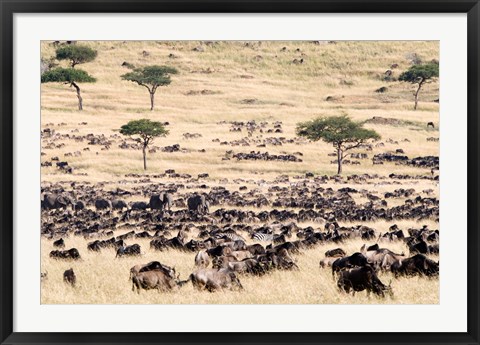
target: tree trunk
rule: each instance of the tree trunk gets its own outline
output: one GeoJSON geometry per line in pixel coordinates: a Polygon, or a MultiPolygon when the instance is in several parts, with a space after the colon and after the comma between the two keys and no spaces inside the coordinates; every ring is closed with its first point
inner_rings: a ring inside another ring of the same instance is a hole
{"type": "Polygon", "coordinates": [[[416,110],[418,105],[418,95],[421,88],[424,82],[424,80],[422,79],[419,84],[417,91],[415,93],[415,101],[414,110],[416,110]]]}
{"type": "Polygon", "coordinates": [[[142,150],[143,156],[144,171],[145,170],[147,170],[146,157],[146,146],[143,146],[142,150]]]}
{"type": "Polygon", "coordinates": [[[342,150],[340,146],[338,147],[337,148],[337,160],[338,168],[337,173],[339,176],[342,172],[342,160],[343,162],[342,155],[342,150]]]}
{"type": "Polygon", "coordinates": [[[150,110],[153,111],[154,109],[154,92],[150,92],[150,96],[151,108],[150,110]]]}
{"type": "Polygon", "coordinates": [[[72,82],[71,85],[76,89],[78,101],[78,106],[79,110],[83,110],[83,98],[82,100],[80,89],[78,85],[74,82],[72,82]]]}

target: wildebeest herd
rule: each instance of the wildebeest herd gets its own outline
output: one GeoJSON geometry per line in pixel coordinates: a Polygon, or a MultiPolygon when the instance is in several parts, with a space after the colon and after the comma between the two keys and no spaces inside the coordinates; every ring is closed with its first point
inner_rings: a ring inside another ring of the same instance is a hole
{"type": "MultiPolygon", "coordinates": [[[[437,198],[428,196],[431,191],[400,188],[381,194],[351,187],[355,183],[367,183],[374,179],[393,184],[398,181],[398,177],[360,176],[316,176],[309,172],[305,176],[279,176],[272,182],[263,181],[263,188],[248,188],[238,181],[238,191],[219,185],[208,187],[198,179],[166,184],[149,183],[124,189],[117,187],[107,189],[109,183],[49,183],[42,188],[42,236],[52,241],[53,250],[48,254],[52,260],[82,260],[81,252],[100,252],[112,247],[117,253],[111,260],[120,260],[124,257],[138,257],[139,262],[146,251],[160,252],[177,251],[192,253],[192,272],[180,272],[158,261],[137,264],[128,272],[133,291],[155,289],[163,292],[180,289],[187,283],[198,289],[212,292],[225,289],[243,291],[242,276],[253,276],[259,279],[273,271],[303,270],[295,258],[305,252],[328,244],[336,246],[319,259],[319,270],[330,270],[339,292],[353,293],[364,290],[381,298],[394,298],[395,288],[380,278],[384,272],[391,272],[393,278],[419,276],[425,279],[438,279],[440,263],[429,256],[439,254],[439,230],[426,227],[401,229],[394,222],[405,220],[438,220],[439,204],[437,198]],[[87,239],[85,248],[66,248],[66,243],[71,236],[87,239]],[[354,239],[367,243],[355,252],[347,253],[341,246],[354,239]],[[364,222],[386,221],[392,224],[383,234],[364,222]],[[388,249],[389,244],[402,243],[408,248],[409,255],[388,249]],[[149,249],[135,242],[139,239],[149,239],[149,249]],[[328,184],[349,184],[340,188],[321,187],[328,184]],[[363,198],[366,203],[359,203],[356,198],[363,198]],[[341,225],[353,222],[360,224],[341,225]],[[404,201],[400,204],[395,199],[404,201]]],[[[78,278],[72,268],[64,272],[64,281],[74,287],[78,278]]]]}

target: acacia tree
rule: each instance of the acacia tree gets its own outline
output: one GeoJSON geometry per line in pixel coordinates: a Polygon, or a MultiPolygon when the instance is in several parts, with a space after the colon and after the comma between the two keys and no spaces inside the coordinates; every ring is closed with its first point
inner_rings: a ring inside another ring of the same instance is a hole
{"type": "Polygon", "coordinates": [[[96,81],[96,79],[88,74],[88,73],[80,69],[73,69],[76,65],[92,61],[97,57],[97,52],[89,47],[80,45],[70,45],[66,46],[63,46],[56,49],[56,60],[69,60],[71,68],[65,68],[59,67],[48,71],[42,74],[41,81],[42,83],[51,82],[59,82],[68,84],[76,89],[78,101],[78,109],[83,111],[83,100],[81,96],[81,90],[77,83],[87,82],[91,83],[96,81]]]}
{"type": "Polygon", "coordinates": [[[67,46],[63,46],[56,49],[56,60],[70,60],[71,67],[74,68],[78,64],[80,64],[93,61],[97,55],[97,51],[92,49],[88,46],[76,45],[69,45],[67,46]]]}
{"type": "Polygon", "coordinates": [[[170,75],[178,73],[177,69],[167,66],[163,66],[153,65],[135,69],[131,72],[125,74],[120,77],[124,80],[131,81],[137,83],[138,85],[146,87],[149,92],[150,96],[150,102],[151,106],[150,110],[154,111],[154,98],[156,91],[159,86],[168,86],[171,82],[170,75]]]}
{"type": "Polygon", "coordinates": [[[71,88],[72,86],[76,89],[78,101],[78,109],[83,111],[83,100],[81,96],[81,92],[80,88],[77,83],[86,83],[84,82],[92,83],[96,81],[96,79],[88,74],[88,73],[80,69],[58,67],[58,68],[53,69],[46,72],[41,76],[41,83],[58,82],[66,84],[70,84],[71,88]]]}
{"type": "Polygon", "coordinates": [[[144,170],[147,170],[146,157],[146,150],[151,143],[153,142],[153,138],[168,135],[169,131],[165,128],[163,124],[159,122],[154,122],[147,119],[140,119],[131,121],[121,127],[120,132],[121,134],[132,137],[136,141],[142,145],[142,149],[144,166],[144,170]]]}
{"type": "Polygon", "coordinates": [[[333,145],[337,154],[338,174],[342,174],[342,164],[347,151],[357,148],[366,143],[367,139],[379,139],[380,135],[373,130],[366,129],[362,127],[362,123],[355,122],[346,116],[335,116],[331,117],[320,117],[310,121],[298,123],[296,129],[297,135],[302,136],[314,141],[322,140],[333,145]]]}
{"type": "Polygon", "coordinates": [[[438,63],[431,62],[431,63],[420,65],[415,65],[411,66],[408,70],[402,73],[399,77],[399,81],[409,82],[413,84],[418,84],[418,88],[414,94],[415,98],[414,110],[418,109],[417,108],[418,102],[418,97],[420,90],[424,84],[430,82],[433,78],[437,78],[439,75],[439,67],[438,63]]]}

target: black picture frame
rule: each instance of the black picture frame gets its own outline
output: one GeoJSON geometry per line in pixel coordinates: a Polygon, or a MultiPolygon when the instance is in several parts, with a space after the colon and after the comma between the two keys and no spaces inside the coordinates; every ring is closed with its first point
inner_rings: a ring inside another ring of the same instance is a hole
{"type": "Polygon", "coordinates": [[[0,120],[0,159],[1,169],[0,192],[0,279],[0,344],[174,344],[229,343],[242,344],[293,343],[370,344],[374,343],[391,344],[479,344],[479,251],[480,245],[478,233],[479,223],[478,201],[480,192],[478,180],[479,172],[479,80],[479,59],[480,5],[478,0],[441,0],[403,1],[369,0],[365,1],[343,0],[271,0],[235,0],[231,1],[219,0],[180,1],[170,0],[145,0],[141,1],[127,0],[82,0],[34,0],[28,1],[0,0],[1,19],[0,94],[1,113],[0,120]],[[467,13],[468,17],[468,206],[468,313],[467,317],[468,331],[464,333],[230,333],[226,334],[214,333],[23,333],[13,332],[13,202],[13,183],[15,176],[13,168],[13,17],[15,13],[81,13],[185,13],[330,13],[467,13]]]}

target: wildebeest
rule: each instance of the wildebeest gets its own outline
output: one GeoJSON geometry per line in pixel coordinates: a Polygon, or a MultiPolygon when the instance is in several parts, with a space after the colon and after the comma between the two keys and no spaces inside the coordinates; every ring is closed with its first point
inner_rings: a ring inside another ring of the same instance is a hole
{"type": "Polygon", "coordinates": [[[159,291],[169,291],[173,289],[178,286],[178,282],[176,278],[166,273],[162,270],[149,270],[151,271],[138,272],[132,276],[132,291],[135,291],[136,287],[138,294],[142,288],[146,290],[151,289],[156,289],[159,291]]]}
{"type": "Polygon", "coordinates": [[[51,258],[60,259],[70,259],[77,260],[81,258],[79,251],[75,248],[70,248],[72,249],[61,251],[57,250],[51,251],[49,255],[51,258]]]}
{"type": "Polygon", "coordinates": [[[136,244],[134,244],[132,245],[118,248],[116,255],[116,257],[129,256],[141,255],[141,249],[140,245],[136,244]]]}
{"type": "Polygon", "coordinates": [[[410,253],[415,254],[415,253],[424,254],[429,254],[429,247],[427,243],[424,241],[422,240],[416,243],[407,243],[407,244],[409,247],[410,253]]]}
{"type": "Polygon", "coordinates": [[[321,268],[329,267],[339,258],[341,258],[337,256],[335,257],[330,257],[326,256],[326,257],[320,260],[319,264],[321,268]]]}
{"type": "Polygon", "coordinates": [[[195,195],[188,198],[187,203],[189,211],[192,211],[200,214],[204,214],[209,212],[209,203],[206,199],[204,195],[195,195]]]}
{"type": "Polygon", "coordinates": [[[111,209],[112,207],[112,203],[111,201],[106,199],[100,198],[101,199],[96,199],[94,204],[96,209],[96,210],[100,210],[111,209]]]}
{"type": "Polygon", "coordinates": [[[394,262],[391,266],[391,270],[395,277],[402,276],[424,275],[427,276],[437,276],[439,273],[439,263],[429,259],[423,254],[417,254],[412,257],[400,261],[394,262]]]}
{"type": "Polygon", "coordinates": [[[401,254],[397,254],[386,248],[379,248],[378,243],[373,246],[368,247],[366,251],[364,244],[361,249],[362,254],[366,257],[368,262],[376,269],[389,269],[392,263],[398,260],[402,260],[405,258],[403,253],[401,254]]]}
{"type": "Polygon", "coordinates": [[[298,265],[295,263],[294,259],[290,256],[289,251],[285,248],[278,248],[278,250],[274,249],[266,252],[266,254],[256,256],[257,260],[268,267],[279,269],[299,269],[298,265]]]}
{"type": "Polygon", "coordinates": [[[427,129],[428,127],[435,128],[434,123],[432,122],[428,122],[427,125],[427,129]]]}
{"type": "Polygon", "coordinates": [[[73,207],[74,207],[74,210],[78,210],[77,211],[85,209],[85,204],[84,202],[79,200],[79,201],[76,202],[73,207]]]}
{"type": "Polygon", "coordinates": [[[171,193],[165,192],[161,192],[163,193],[152,195],[149,202],[149,207],[152,209],[156,209],[163,210],[167,209],[170,210],[173,204],[173,196],[171,193]]]}
{"type": "Polygon", "coordinates": [[[158,261],[153,261],[146,264],[141,264],[133,266],[130,270],[130,279],[132,279],[134,275],[135,275],[141,272],[145,272],[149,271],[158,270],[163,272],[168,276],[172,278],[176,278],[175,273],[175,268],[172,268],[163,264],[158,261]]]}
{"type": "Polygon", "coordinates": [[[325,252],[325,256],[328,257],[343,257],[347,254],[346,253],[343,249],[339,248],[334,249],[330,250],[329,250],[325,252]]]}
{"type": "Polygon", "coordinates": [[[74,286],[76,285],[76,276],[72,268],[68,269],[70,270],[66,270],[63,274],[63,276],[64,282],[74,286]]]}
{"type": "Polygon", "coordinates": [[[265,249],[262,245],[257,243],[257,244],[248,245],[247,248],[247,249],[251,254],[256,255],[261,254],[265,254],[265,249]]]}
{"type": "Polygon", "coordinates": [[[195,256],[194,262],[195,260],[195,266],[199,267],[204,268],[208,267],[210,263],[210,257],[206,251],[199,251],[195,256]]]}
{"type": "Polygon", "coordinates": [[[60,195],[48,193],[46,193],[41,203],[42,209],[48,210],[55,209],[64,208],[62,209],[67,209],[68,205],[73,207],[74,203],[74,199],[69,196],[60,194],[60,195]]]}
{"type": "Polygon", "coordinates": [[[63,248],[65,247],[65,244],[63,238],[61,238],[53,242],[53,245],[54,247],[63,248]]]}
{"type": "Polygon", "coordinates": [[[143,201],[138,201],[140,202],[133,202],[129,204],[131,210],[146,210],[148,208],[148,204],[147,203],[143,201]]]}
{"type": "Polygon", "coordinates": [[[118,210],[123,211],[124,208],[128,210],[128,206],[126,202],[123,200],[119,199],[115,199],[111,202],[113,210],[118,210]]]}
{"type": "Polygon", "coordinates": [[[227,257],[221,257],[217,260],[219,260],[219,268],[228,268],[235,272],[240,273],[246,273],[260,275],[266,272],[266,270],[259,261],[253,258],[247,258],[247,259],[231,261],[227,260],[221,260],[227,257]]]}
{"type": "Polygon", "coordinates": [[[200,290],[206,289],[211,292],[218,290],[227,289],[243,289],[243,287],[235,273],[231,269],[227,268],[213,269],[208,269],[200,269],[194,272],[189,276],[188,280],[182,283],[186,282],[191,281],[194,287],[200,290]]]}
{"type": "Polygon", "coordinates": [[[368,262],[367,263],[367,258],[361,253],[357,252],[349,256],[338,259],[332,263],[332,275],[334,276],[335,274],[343,269],[348,268],[359,267],[366,266],[368,262]]]}
{"type": "Polygon", "coordinates": [[[391,295],[393,295],[391,287],[386,285],[382,283],[371,266],[367,265],[362,267],[341,271],[339,274],[339,278],[337,282],[337,286],[342,290],[348,293],[353,289],[353,294],[357,291],[367,290],[367,294],[372,292],[384,298],[386,291],[391,295]]]}

